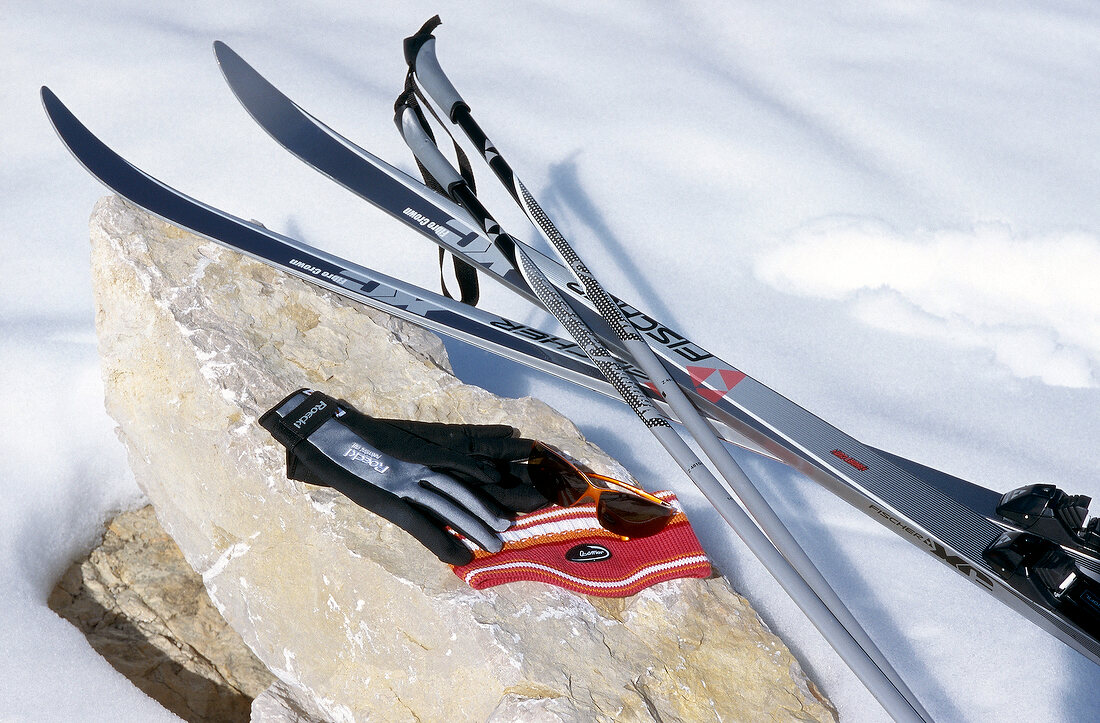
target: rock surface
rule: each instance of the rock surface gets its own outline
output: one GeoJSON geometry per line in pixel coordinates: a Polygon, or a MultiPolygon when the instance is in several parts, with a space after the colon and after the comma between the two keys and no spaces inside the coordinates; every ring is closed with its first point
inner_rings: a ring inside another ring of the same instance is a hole
{"type": "Polygon", "coordinates": [[[187,721],[249,721],[251,701],[273,682],[273,677],[246,647],[239,635],[225,623],[207,596],[200,577],[188,565],[177,546],[158,524],[151,505],[139,510],[122,513],[109,523],[102,543],[83,560],[72,565],[49,597],[50,607],[83,631],[94,649],[148,695],[187,721]]]}
{"type": "Polygon", "coordinates": [[[311,723],[315,721],[324,720],[324,716],[316,710],[305,710],[309,703],[299,697],[295,697],[293,691],[280,681],[276,681],[252,701],[250,723],[311,723]]]}
{"type": "Polygon", "coordinates": [[[520,583],[474,592],[401,530],[332,492],[285,479],[283,450],[256,424],[257,416],[292,390],[306,385],[345,398],[368,414],[453,422],[505,423],[560,447],[600,472],[621,476],[625,471],[581,435],[573,424],[536,399],[502,399],[453,377],[440,340],[417,327],[356,305],[160,222],[115,198],[100,201],[92,219],[93,271],[108,410],[117,422],[137,480],[225,618],[280,681],[257,706],[276,717],[279,708],[329,720],[769,720],[834,720],[835,714],[785,647],[723,578],[670,581],[623,600],[589,599],[540,583],[520,583]]]}

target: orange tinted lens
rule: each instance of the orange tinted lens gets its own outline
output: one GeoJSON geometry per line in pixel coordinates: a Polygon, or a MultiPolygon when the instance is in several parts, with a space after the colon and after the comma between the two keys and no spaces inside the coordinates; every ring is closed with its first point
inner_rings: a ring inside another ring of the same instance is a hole
{"type": "Polygon", "coordinates": [[[556,454],[540,445],[535,445],[528,460],[528,473],[537,491],[560,506],[567,507],[575,503],[588,492],[589,486],[585,478],[567,462],[556,454]]]}
{"type": "Polygon", "coordinates": [[[598,518],[604,528],[620,536],[633,538],[650,536],[658,533],[664,528],[675,513],[672,508],[657,504],[635,495],[617,492],[603,492],[600,496],[597,511],[598,518]]]}

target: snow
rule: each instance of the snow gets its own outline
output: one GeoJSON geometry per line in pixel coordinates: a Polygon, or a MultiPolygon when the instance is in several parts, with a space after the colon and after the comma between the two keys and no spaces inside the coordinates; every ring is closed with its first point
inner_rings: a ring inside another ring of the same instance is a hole
{"type": "MultiPolygon", "coordinates": [[[[9,459],[0,477],[0,720],[152,720],[171,717],[98,658],[78,633],[44,606],[54,579],[98,536],[102,520],[141,501],[103,406],[94,343],[85,218],[103,190],[67,156],[39,109],[38,86],[47,83],[94,132],[142,168],[196,198],[422,286],[436,288],[435,249],[279,150],[247,117],[222,82],[209,45],[221,38],[311,112],[386,159],[414,170],[392,124],[392,102],[405,74],[399,41],[439,11],[439,58],[494,139],[606,286],[858,438],[997,490],[1050,481],[1073,493],[1100,495],[1094,442],[1100,435],[1100,287],[1100,207],[1095,201],[1096,168],[1100,166],[1100,11],[1092,3],[1056,2],[627,3],[498,5],[487,3],[259,3],[152,5],[131,0],[77,5],[56,1],[6,5],[0,48],[3,282],[0,286],[0,375],[9,459]]],[[[929,556],[783,466],[737,453],[749,472],[937,720],[1094,721],[1100,717],[1100,670],[929,556]]],[[[647,484],[676,490],[716,563],[793,648],[847,721],[882,721],[883,713],[802,616],[621,406],[450,343],[459,376],[503,394],[536,394],[568,415],[647,484]]],[[[546,318],[487,286],[485,306],[545,328],[546,318]]],[[[531,235],[485,173],[485,198],[507,227],[531,235]]]]}
{"type": "Polygon", "coordinates": [[[764,251],[755,260],[756,276],[769,285],[804,297],[846,301],[863,324],[887,331],[895,329],[930,342],[987,352],[1015,378],[1035,377],[1053,387],[1088,388],[1099,385],[1093,360],[1100,357],[1100,320],[1093,285],[1095,270],[1100,268],[1100,238],[1078,231],[1053,232],[1037,237],[1018,237],[1004,224],[903,235],[881,224],[840,219],[798,229],[787,242],[764,251]],[[986,274],[987,266],[996,259],[997,274],[986,274]]]}

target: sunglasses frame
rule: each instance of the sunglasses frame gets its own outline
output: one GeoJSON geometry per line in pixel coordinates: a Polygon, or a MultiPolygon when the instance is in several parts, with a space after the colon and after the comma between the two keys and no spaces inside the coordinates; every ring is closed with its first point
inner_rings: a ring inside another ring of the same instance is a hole
{"type": "Polygon", "coordinates": [[[587,485],[587,489],[575,500],[565,507],[575,506],[587,500],[595,504],[599,509],[599,500],[602,492],[620,492],[624,491],[639,497],[667,511],[671,511],[674,516],[677,509],[668,502],[634,485],[600,474],[583,470],[561,452],[542,442],[535,440],[529,457],[534,455],[536,451],[540,450],[565,464],[569,468],[577,473],[587,485]],[[601,487],[594,484],[593,478],[609,484],[610,488],[601,487]]]}

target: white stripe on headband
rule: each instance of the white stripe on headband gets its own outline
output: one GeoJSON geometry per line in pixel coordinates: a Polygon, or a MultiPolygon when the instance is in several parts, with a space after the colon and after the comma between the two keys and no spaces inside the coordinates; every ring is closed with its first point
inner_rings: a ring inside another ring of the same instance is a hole
{"type": "Polygon", "coordinates": [[[477,569],[468,573],[464,578],[468,585],[472,579],[480,574],[509,569],[535,569],[548,572],[557,577],[563,578],[581,585],[608,589],[626,586],[642,578],[655,573],[701,563],[707,563],[706,555],[695,555],[682,559],[646,566],[628,577],[618,581],[594,581],[567,574],[555,568],[532,562],[518,561],[477,569]]]}

